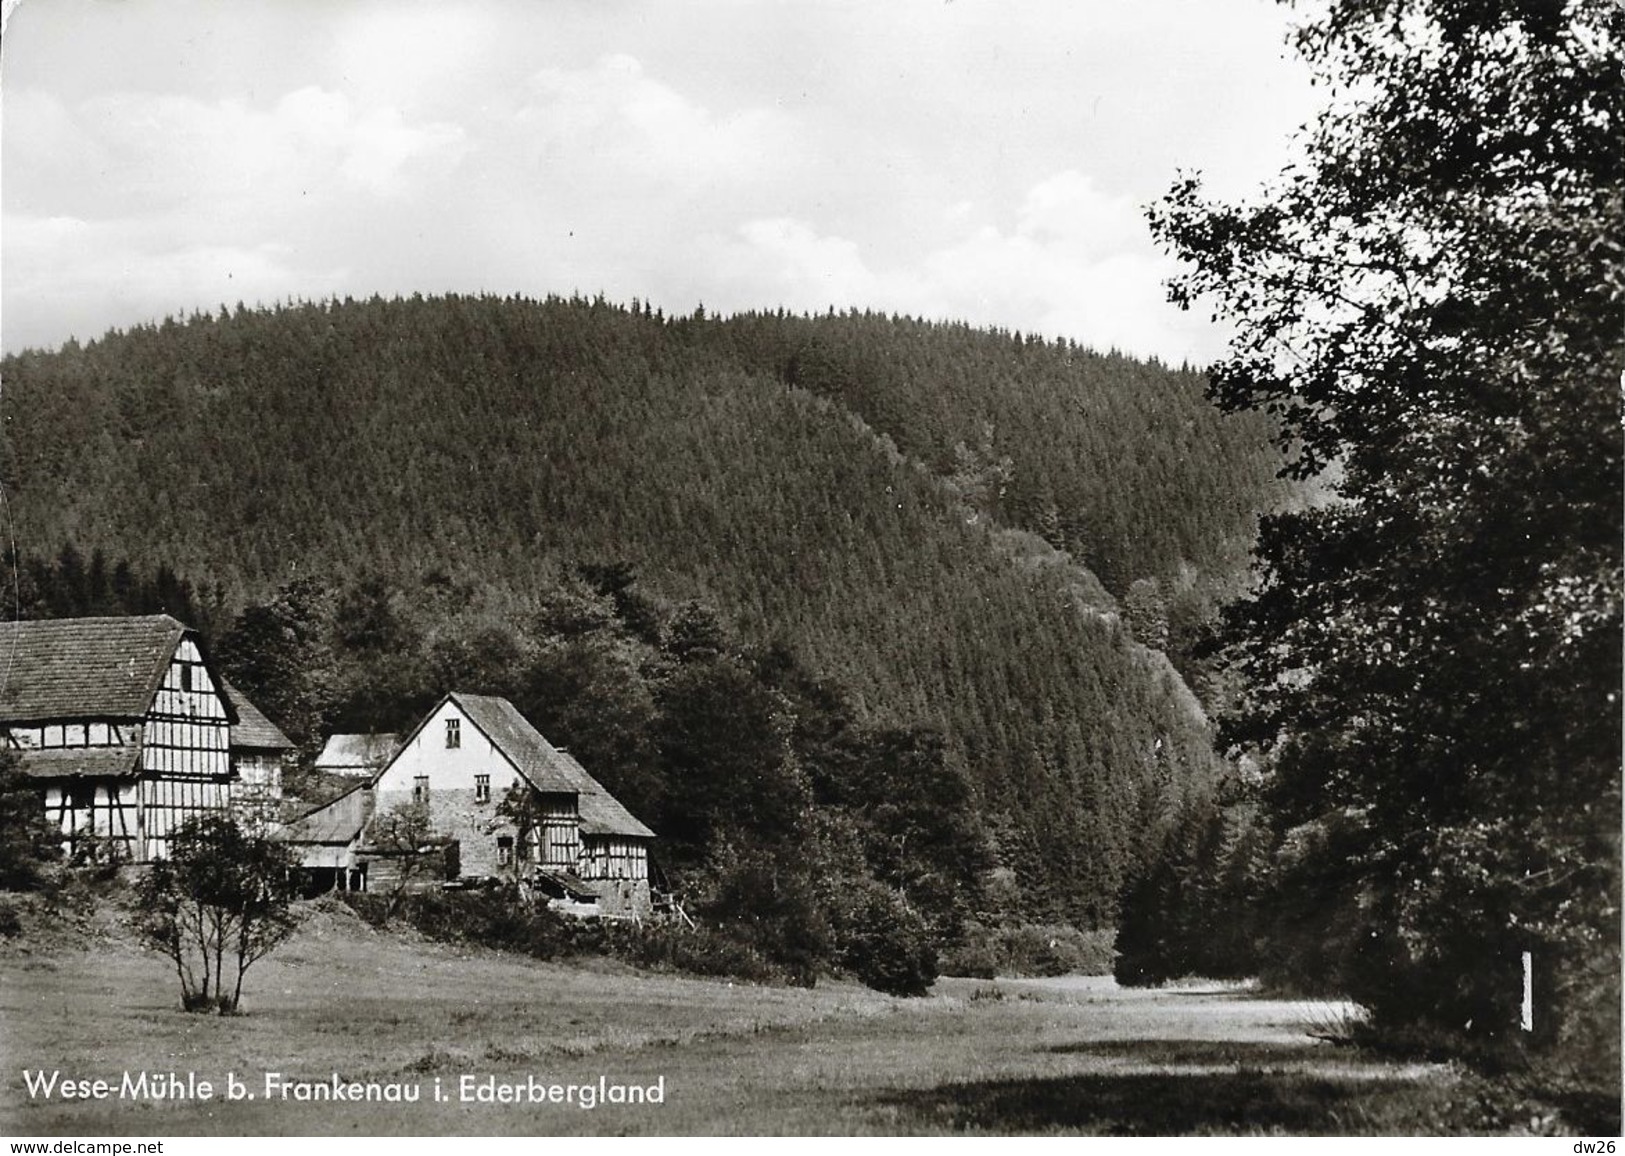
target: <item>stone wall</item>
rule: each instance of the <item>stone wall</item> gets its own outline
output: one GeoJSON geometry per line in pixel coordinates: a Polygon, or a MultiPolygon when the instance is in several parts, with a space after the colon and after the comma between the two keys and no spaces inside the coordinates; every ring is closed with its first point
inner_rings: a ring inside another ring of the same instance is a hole
{"type": "MultiPolygon", "coordinates": [[[[478,802],[475,790],[430,788],[428,802],[428,817],[432,834],[436,836],[457,840],[459,845],[461,876],[472,878],[504,876],[511,878],[514,873],[512,865],[499,863],[498,839],[502,837],[514,838],[517,833],[512,823],[497,814],[498,798],[478,802]]],[[[411,790],[379,791],[378,813],[382,814],[397,806],[410,805],[413,801],[411,790]]]]}

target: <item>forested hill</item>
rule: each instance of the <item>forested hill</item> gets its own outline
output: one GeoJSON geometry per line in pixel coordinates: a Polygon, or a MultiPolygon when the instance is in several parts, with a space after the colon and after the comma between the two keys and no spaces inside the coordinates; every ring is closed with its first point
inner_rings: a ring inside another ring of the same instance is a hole
{"type": "Polygon", "coordinates": [[[1202,711],[1163,657],[1134,643],[1083,558],[1121,594],[1142,578],[1173,585],[1232,575],[1255,508],[1279,500],[1262,431],[1214,415],[1195,375],[1004,334],[865,315],[670,319],[597,301],[412,298],[223,313],[4,359],[2,472],[17,541],[44,554],[67,542],[214,585],[228,610],[300,576],[335,584],[380,580],[400,590],[477,588],[479,605],[445,612],[519,620],[557,562],[628,562],[657,595],[715,604],[759,642],[784,642],[876,717],[941,725],[953,760],[975,785],[987,835],[1029,913],[1105,920],[1122,879],[1152,851],[1173,796],[1204,786],[1215,773],[1202,711]]]}

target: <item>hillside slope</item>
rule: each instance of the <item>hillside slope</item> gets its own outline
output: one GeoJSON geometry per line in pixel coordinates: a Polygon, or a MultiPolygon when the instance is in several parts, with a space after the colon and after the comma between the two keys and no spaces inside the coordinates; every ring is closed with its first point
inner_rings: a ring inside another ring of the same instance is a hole
{"type": "MultiPolygon", "coordinates": [[[[1059,367],[1066,351],[945,328],[937,350],[929,326],[855,318],[666,319],[597,302],[417,298],[252,311],[134,330],[87,345],[5,359],[1,467],[18,541],[47,552],[63,541],[218,584],[228,605],[262,597],[293,576],[420,583],[427,575],[477,585],[500,614],[529,614],[540,574],[557,562],[627,560],[662,597],[699,599],[722,608],[759,642],[786,642],[823,675],[843,682],[872,716],[939,724],[979,794],[979,811],[1024,907],[1089,923],[1109,919],[1119,884],[1152,851],[1174,797],[1204,788],[1216,771],[1201,710],[1162,655],[1134,643],[1093,575],[1038,535],[1001,528],[1023,517],[997,443],[937,450],[958,426],[909,414],[924,403],[920,375],[837,373],[828,351],[866,350],[882,364],[958,365],[965,349],[982,349],[962,376],[992,375],[983,397],[1021,391],[1022,375],[991,360],[991,343],[1059,367]],[[849,325],[864,327],[866,342],[846,341],[849,325]]],[[[1136,525],[1149,543],[1168,535],[1158,503],[1115,505],[1102,496],[1077,523],[1136,525]]],[[[1120,387],[1156,378],[1168,421],[1196,423],[1200,398],[1140,366],[1120,387]]],[[[1166,547],[1166,558],[1217,557],[1232,517],[1220,509],[1207,536],[1166,547]]],[[[1180,500],[1196,508],[1252,502],[1247,484],[1213,484],[1180,500]]],[[[1124,575],[1162,564],[1149,546],[1114,565],[1124,575]]],[[[973,426],[1007,419],[965,403],[973,426]]],[[[1035,462],[1042,433],[1018,437],[1035,462]]],[[[1096,412],[1145,411],[1146,398],[1096,412]]],[[[1109,429],[1089,427],[1094,441],[1116,445],[1109,429]]],[[[1066,452],[1067,422],[1056,419],[1054,435],[1066,452]]]]}

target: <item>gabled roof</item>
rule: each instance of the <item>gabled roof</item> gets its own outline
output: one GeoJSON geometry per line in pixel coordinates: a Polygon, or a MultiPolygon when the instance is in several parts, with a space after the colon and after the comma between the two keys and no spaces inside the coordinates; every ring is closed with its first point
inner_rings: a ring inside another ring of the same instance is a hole
{"type": "Polygon", "coordinates": [[[167,614],[150,616],[40,620],[0,623],[0,723],[91,717],[140,718],[149,707],[172,656],[188,628],[167,614]]]}
{"type": "Polygon", "coordinates": [[[229,741],[232,748],[284,751],[294,749],[294,744],[232,684],[222,678],[220,686],[227,699],[237,711],[239,721],[230,727],[229,741]]]}
{"type": "Polygon", "coordinates": [[[567,753],[551,745],[506,698],[452,692],[448,697],[538,791],[577,794],[582,834],[653,838],[655,833],[635,817],[567,753]]]}
{"type": "MultiPolygon", "coordinates": [[[[182,638],[193,641],[218,685],[220,679],[195,632],[167,614],[143,616],[32,620],[0,623],[0,724],[77,719],[139,719],[148,710],[182,638]]],[[[221,695],[229,723],[238,722],[237,710],[229,696],[221,695]]]]}
{"type": "Polygon", "coordinates": [[[328,739],[313,765],[320,770],[332,770],[345,767],[356,767],[375,772],[387,764],[400,745],[399,736],[394,734],[333,734],[328,739]]]}

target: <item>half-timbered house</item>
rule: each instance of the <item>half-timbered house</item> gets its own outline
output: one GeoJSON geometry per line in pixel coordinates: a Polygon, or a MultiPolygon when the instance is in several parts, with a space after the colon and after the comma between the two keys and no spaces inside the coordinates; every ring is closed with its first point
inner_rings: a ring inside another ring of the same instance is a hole
{"type": "Polygon", "coordinates": [[[446,696],[406,738],[376,781],[376,811],[381,815],[404,805],[421,804],[436,835],[456,840],[460,875],[466,878],[515,877],[609,916],[640,916],[650,911],[649,848],[655,834],[634,816],[566,752],[550,744],[507,699],[452,692],[446,696]],[[505,798],[517,789],[533,819],[523,830],[502,807],[505,798]]]}
{"type": "Polygon", "coordinates": [[[47,813],[61,830],[66,851],[91,846],[137,863],[165,856],[169,834],[191,817],[230,813],[232,802],[231,730],[241,719],[193,631],[168,615],[28,621],[0,624],[0,741],[20,755],[21,767],[41,787],[47,813]]]}

